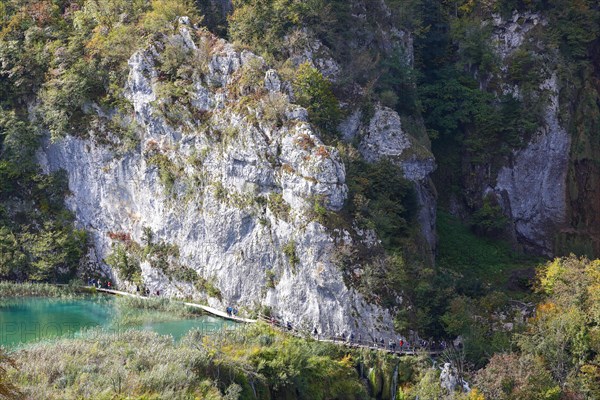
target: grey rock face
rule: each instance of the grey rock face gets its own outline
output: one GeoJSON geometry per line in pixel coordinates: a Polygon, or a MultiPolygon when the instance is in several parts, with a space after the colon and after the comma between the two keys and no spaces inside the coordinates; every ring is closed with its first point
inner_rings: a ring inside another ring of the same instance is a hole
{"type": "MultiPolygon", "coordinates": [[[[202,123],[193,119],[178,121],[182,126],[173,126],[160,112],[161,99],[157,91],[160,84],[155,66],[156,49],[135,53],[130,60],[130,73],[126,91],[134,108],[140,146],[118,158],[112,150],[93,141],[70,137],[44,145],[39,161],[47,171],[66,169],[71,195],[67,205],[75,214],[79,225],[90,232],[97,260],[104,259],[116,242],[114,233],[124,233],[140,244],[144,227],[152,229],[155,240],[178,246],[179,254],[177,262],[190,268],[221,291],[221,300],[197,289],[191,283],[178,281],[146,262],[142,263],[143,281],[149,289],[171,297],[190,296],[216,307],[236,305],[243,310],[269,306],[284,319],[330,334],[350,331],[381,335],[394,331],[389,312],[366,302],[356,291],[345,286],[342,275],[333,261],[334,241],[329,232],[311,216],[316,198],[331,210],[340,210],[346,198],[345,169],[336,150],[323,144],[306,121],[306,111],[287,102],[287,96],[279,91],[279,78],[274,70],[265,75],[266,94],[241,108],[235,94],[235,79],[245,66],[262,62],[250,53],[238,53],[225,41],[215,41],[205,74],[197,74],[190,97],[191,115],[201,112],[206,120],[202,123]],[[169,188],[163,183],[165,169],[173,179],[169,188]],[[277,119],[266,115],[277,110],[277,119]]],[[[196,51],[196,44],[188,42],[188,28],[183,27],[173,39],[196,51]]],[[[131,286],[101,262],[121,287],[131,286]]]]}
{"type": "Polygon", "coordinates": [[[265,81],[265,88],[270,91],[273,92],[280,92],[282,86],[281,81],[276,71],[271,69],[266,72],[265,81]]]}
{"type": "Polygon", "coordinates": [[[337,79],[340,72],[341,68],[337,62],[333,57],[329,48],[327,47],[311,33],[305,29],[294,32],[286,38],[286,47],[291,54],[290,60],[294,66],[298,66],[303,63],[307,62],[320,71],[324,76],[333,81],[337,79]]]}
{"type": "Polygon", "coordinates": [[[373,116],[360,141],[359,150],[365,159],[370,162],[375,162],[382,158],[387,157],[399,163],[403,168],[405,177],[412,181],[418,181],[426,178],[437,168],[432,154],[428,147],[403,130],[401,119],[397,112],[385,107],[377,107],[373,116]]]}
{"type": "Polygon", "coordinates": [[[516,233],[521,240],[546,254],[551,256],[553,245],[552,241],[554,232],[566,221],[566,181],[569,159],[570,137],[558,120],[558,91],[555,75],[544,84],[552,93],[551,100],[546,112],[544,125],[526,148],[516,152],[512,164],[501,169],[498,175],[495,191],[503,198],[508,199],[508,203],[504,208],[509,210],[515,225],[516,233]]]}
{"type": "Polygon", "coordinates": [[[420,208],[418,216],[418,221],[423,235],[429,244],[432,256],[436,246],[436,233],[435,229],[436,215],[436,192],[429,175],[436,169],[435,159],[428,147],[403,130],[401,119],[397,112],[385,107],[377,106],[374,115],[369,122],[368,126],[362,126],[360,112],[353,112],[340,126],[341,135],[347,140],[354,140],[356,136],[360,138],[359,151],[368,162],[376,162],[383,158],[388,158],[402,167],[404,177],[414,183],[420,208]]]}
{"type": "Polygon", "coordinates": [[[442,388],[446,390],[447,393],[454,393],[455,389],[459,382],[457,371],[453,367],[451,363],[444,363],[443,367],[440,374],[440,384],[442,388]]]}
{"type": "Polygon", "coordinates": [[[411,147],[411,141],[409,136],[403,132],[399,115],[393,110],[386,108],[378,108],[370,122],[367,130],[361,141],[359,149],[364,158],[370,162],[374,162],[383,157],[401,157],[405,151],[411,147]]]}
{"type": "MultiPolygon", "coordinates": [[[[540,93],[545,93],[549,99],[546,104],[543,123],[527,145],[522,149],[515,152],[508,165],[504,166],[498,173],[494,190],[506,214],[511,217],[514,227],[514,235],[529,248],[547,255],[552,255],[554,235],[565,221],[566,215],[566,182],[571,142],[569,134],[559,123],[559,86],[557,80],[556,71],[552,71],[552,66],[547,63],[540,73],[547,77],[538,89],[540,93]]],[[[537,14],[531,13],[514,13],[512,19],[504,20],[499,17],[495,18],[493,39],[496,51],[502,61],[501,70],[506,72],[508,68],[507,58],[523,45],[532,39],[528,34],[537,24],[546,25],[547,21],[537,14]]],[[[520,98],[522,94],[519,86],[503,85],[502,91],[520,98]]],[[[490,191],[484,190],[484,196],[490,191]]]]}
{"type": "Polygon", "coordinates": [[[519,13],[515,12],[508,20],[503,19],[499,14],[495,14],[492,22],[495,28],[493,33],[492,38],[496,52],[504,59],[523,44],[527,37],[527,33],[539,24],[546,25],[547,21],[538,14],[529,12],[525,13],[519,13]]]}

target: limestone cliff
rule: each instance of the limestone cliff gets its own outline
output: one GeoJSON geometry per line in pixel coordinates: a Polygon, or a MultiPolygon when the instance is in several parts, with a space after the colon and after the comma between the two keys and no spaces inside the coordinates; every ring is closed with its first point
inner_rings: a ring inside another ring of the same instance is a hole
{"type": "Polygon", "coordinates": [[[570,138],[567,132],[558,122],[558,96],[555,77],[548,80],[548,87],[552,92],[551,102],[546,111],[544,124],[524,149],[516,151],[510,163],[502,168],[498,174],[495,190],[504,201],[503,206],[506,212],[511,216],[517,237],[526,244],[548,255],[552,254],[554,234],[566,224],[566,181],[569,159],[570,138]]]}
{"type": "MultiPolygon", "coordinates": [[[[543,71],[547,77],[540,85],[538,89],[541,98],[542,92],[547,98],[544,106],[543,121],[538,130],[523,148],[515,151],[508,163],[498,173],[494,190],[498,194],[505,212],[511,217],[517,238],[527,246],[548,255],[553,254],[554,238],[558,230],[565,226],[567,205],[566,198],[566,182],[569,160],[570,136],[559,120],[559,86],[555,70],[550,66],[548,71],[543,71]]],[[[530,39],[529,33],[539,24],[544,25],[548,23],[537,14],[529,14],[522,15],[515,13],[511,19],[506,21],[499,17],[494,20],[494,31],[493,38],[499,56],[503,63],[502,72],[506,72],[507,59],[530,39]]],[[[513,92],[519,95],[519,87],[506,84],[504,90],[513,92]]]]}
{"type": "MultiPolygon", "coordinates": [[[[496,63],[493,73],[486,75],[475,70],[473,74],[479,81],[481,90],[489,90],[498,99],[503,96],[509,96],[517,100],[521,107],[531,113],[535,110],[539,114],[530,133],[522,133],[518,144],[512,143],[508,155],[491,148],[484,149],[490,160],[482,164],[470,163],[475,155],[462,156],[462,201],[451,200],[450,209],[465,219],[485,201],[493,199],[493,203],[499,205],[509,221],[505,235],[526,250],[539,254],[552,255],[555,251],[556,234],[568,225],[567,177],[570,160],[571,137],[563,117],[565,105],[560,102],[562,87],[558,74],[557,50],[543,40],[548,21],[541,15],[533,13],[515,13],[509,18],[494,15],[493,19],[481,22],[485,32],[490,32],[489,43],[496,63]],[[535,80],[520,80],[520,72],[524,65],[529,65],[527,70],[535,80]]],[[[474,134],[467,132],[467,135],[485,135],[481,131],[474,134]]]]}
{"type": "Polygon", "coordinates": [[[343,208],[346,195],[345,169],[335,149],[324,145],[308,125],[306,111],[290,103],[277,73],[267,68],[262,59],[248,52],[236,52],[231,45],[206,33],[196,38],[186,20],[180,18],[178,34],[132,56],[126,94],[136,110],[130,123],[136,127],[137,146],[124,154],[116,154],[110,147],[97,143],[92,132],[89,139],[69,137],[45,145],[40,158],[46,171],[67,170],[71,195],[67,201],[76,216],[78,224],[90,232],[93,246],[90,257],[119,285],[133,287],[105,264],[106,257],[121,242],[142,244],[144,235],[152,235],[152,241],[177,250],[168,254],[168,266],[159,269],[150,257],[142,260],[142,281],[152,291],[158,290],[166,296],[183,296],[205,299],[212,306],[223,308],[228,305],[255,310],[267,305],[284,319],[329,333],[392,331],[390,313],[376,306],[367,304],[361,295],[344,284],[340,271],[332,260],[334,241],[331,233],[315,219],[313,209],[317,201],[332,212],[343,208]],[[199,60],[191,94],[185,107],[177,108],[163,93],[165,83],[156,67],[162,48],[167,45],[176,46],[199,60]],[[171,273],[174,268],[193,270],[212,291],[208,291],[171,273]],[[175,113],[176,124],[168,112],[175,113]]]}

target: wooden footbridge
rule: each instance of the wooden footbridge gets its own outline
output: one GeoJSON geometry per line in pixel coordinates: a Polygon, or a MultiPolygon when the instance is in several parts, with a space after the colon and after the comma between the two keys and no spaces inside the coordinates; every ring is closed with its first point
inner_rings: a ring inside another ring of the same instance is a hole
{"type": "Polygon", "coordinates": [[[327,336],[316,334],[309,334],[305,331],[301,331],[286,325],[277,320],[263,315],[259,315],[259,320],[268,324],[286,333],[303,338],[310,338],[317,341],[330,343],[354,349],[361,348],[398,355],[414,355],[427,354],[432,356],[440,354],[446,349],[440,348],[435,348],[428,344],[427,346],[414,346],[406,343],[400,348],[398,342],[392,340],[392,347],[389,340],[383,342],[375,340],[367,340],[338,336],[327,336]]]}
{"type": "MultiPolygon", "coordinates": [[[[207,306],[194,303],[184,302],[178,302],[186,306],[201,309],[207,313],[216,316],[220,318],[243,323],[255,323],[258,321],[254,319],[243,318],[227,314],[226,312],[207,306]]],[[[143,296],[127,292],[110,289],[100,288],[94,288],[99,292],[130,297],[143,299],[147,300],[153,297],[143,296]]],[[[90,289],[95,287],[89,287],[90,289]]],[[[159,298],[158,296],[153,298],[159,298]]]]}
{"type": "MultiPolygon", "coordinates": [[[[443,352],[443,348],[435,348],[430,345],[424,346],[417,346],[407,345],[400,348],[396,345],[390,346],[375,340],[350,339],[346,337],[326,336],[315,334],[312,335],[289,326],[276,319],[262,315],[259,315],[258,319],[253,319],[238,317],[212,307],[195,303],[183,302],[177,302],[186,306],[201,309],[211,315],[224,319],[242,323],[254,323],[261,321],[285,333],[300,337],[334,344],[354,349],[361,348],[403,356],[406,355],[416,355],[420,354],[437,355],[443,352]]],[[[88,288],[104,293],[148,300],[152,297],[149,297],[111,289],[99,288],[90,285],[88,288]]]]}

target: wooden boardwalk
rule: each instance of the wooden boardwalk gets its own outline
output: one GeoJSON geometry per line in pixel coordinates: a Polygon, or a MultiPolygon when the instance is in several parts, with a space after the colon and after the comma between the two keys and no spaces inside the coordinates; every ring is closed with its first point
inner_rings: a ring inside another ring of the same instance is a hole
{"type": "MultiPolygon", "coordinates": [[[[207,306],[199,304],[186,302],[178,302],[190,307],[198,308],[203,310],[207,313],[221,318],[237,322],[248,323],[253,323],[257,322],[257,320],[228,315],[226,312],[207,306]]],[[[151,299],[151,297],[143,296],[127,292],[109,289],[101,288],[94,288],[99,292],[102,292],[111,294],[143,299],[151,299]]],[[[95,287],[90,286],[89,288],[93,288],[95,287]]]]}
{"type": "Polygon", "coordinates": [[[357,340],[348,340],[347,338],[331,336],[322,337],[319,335],[313,335],[294,329],[289,329],[284,325],[275,320],[275,322],[263,315],[259,315],[259,320],[281,330],[286,333],[303,338],[309,338],[320,342],[324,342],[342,346],[352,349],[360,348],[382,352],[401,356],[426,354],[431,356],[440,354],[445,350],[441,349],[433,349],[429,348],[408,346],[401,349],[388,347],[384,341],[384,344],[378,343],[372,340],[367,341],[357,340]]]}
{"type": "MultiPolygon", "coordinates": [[[[443,349],[435,350],[424,348],[415,348],[411,347],[404,349],[394,349],[390,348],[384,344],[379,344],[372,341],[350,341],[345,338],[339,337],[323,337],[312,335],[293,329],[289,330],[288,328],[277,321],[273,321],[265,316],[259,314],[259,319],[251,319],[228,315],[226,312],[204,305],[186,302],[177,302],[187,306],[201,309],[211,315],[224,319],[242,323],[255,323],[261,321],[281,330],[282,332],[304,338],[308,338],[322,342],[330,343],[346,347],[351,349],[356,348],[362,348],[401,356],[425,354],[432,355],[437,355],[443,352],[443,349]]],[[[152,298],[127,292],[110,289],[100,288],[89,286],[88,288],[105,293],[143,299],[147,300],[152,298]]]]}

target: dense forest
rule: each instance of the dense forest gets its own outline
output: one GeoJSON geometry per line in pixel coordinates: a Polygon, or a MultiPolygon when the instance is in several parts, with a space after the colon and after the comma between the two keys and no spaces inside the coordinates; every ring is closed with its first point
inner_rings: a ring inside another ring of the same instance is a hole
{"type": "MultiPolygon", "coordinates": [[[[66,283],[81,276],[92,241],[65,201],[70,195],[67,173],[43,171],[39,154],[41,145],[74,136],[110,148],[117,158],[142,148],[134,107],[125,92],[133,54],[153,46],[158,54],[156,66],[161,98],[156,108],[175,126],[184,118],[205,123],[207,114],[190,112],[195,80],[209,77],[210,48],[193,53],[167,38],[180,30],[184,16],[198,38],[224,39],[240,51],[251,51],[278,72],[294,103],[306,109],[309,123],[321,141],[339,154],[346,172],[347,198],[341,211],[331,211],[321,197],[311,198],[310,218],[330,231],[375,231],[378,243],[372,248],[360,242],[353,248],[340,247],[335,256],[346,285],[392,313],[395,331],[448,342],[460,337],[460,349],[449,358],[475,389],[468,394],[443,392],[436,373],[417,360],[400,383],[401,398],[538,399],[600,399],[600,261],[600,190],[600,4],[593,0],[393,0],[378,1],[312,0],[132,0],[0,0],[0,276],[2,280],[66,283]],[[538,137],[552,106],[570,140],[566,157],[565,218],[543,245],[519,234],[514,227],[517,223],[494,191],[498,174],[538,137]],[[430,177],[436,192],[435,246],[428,245],[420,230],[418,190],[403,174],[403,166],[391,158],[368,160],[361,152],[360,138],[345,138],[342,127],[356,110],[367,127],[379,107],[395,111],[412,140],[431,150],[438,168],[430,177]],[[523,43],[507,55],[501,54],[493,20],[517,23],[536,20],[523,43]]],[[[259,350],[251,354],[225,354],[231,386],[219,377],[180,388],[194,398],[254,398],[245,379],[251,375],[263,384],[261,398],[351,398],[364,398],[374,394],[364,387],[354,369],[367,362],[315,344],[299,343],[256,330],[247,339],[259,350]],[[324,392],[316,382],[321,374],[338,383],[324,392]],[[296,346],[311,354],[294,354],[296,346]]],[[[127,279],[141,285],[140,264],[149,259],[165,260],[179,252],[172,246],[152,243],[150,230],[143,246],[127,238],[103,261],[127,279]]],[[[243,68],[232,95],[245,107],[253,107],[264,98],[265,66],[243,68]]],[[[148,155],[166,192],[174,192],[181,169],[159,152],[148,155]]],[[[0,399],[13,393],[6,372],[16,366],[10,358],[0,358],[0,399]]],[[[290,209],[279,193],[253,202],[266,202],[276,215],[289,217],[290,209]]],[[[273,126],[285,125],[276,104],[259,116],[273,126]]],[[[282,249],[292,269],[301,261],[291,240],[282,249]]],[[[221,296],[214,284],[192,274],[197,286],[221,296]]],[[[214,370],[215,364],[207,362],[192,369],[199,379],[214,370]]],[[[166,353],[196,352],[187,342],[174,349],[161,342],[166,353]]],[[[15,386],[28,381],[33,373],[28,366],[15,386]]],[[[275,286],[275,273],[267,271],[268,285],[275,286]]],[[[136,392],[135,398],[167,398],[136,392]]],[[[20,356],[19,361],[32,362],[34,355],[20,356]]]]}

